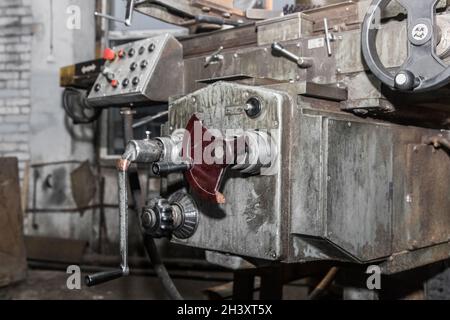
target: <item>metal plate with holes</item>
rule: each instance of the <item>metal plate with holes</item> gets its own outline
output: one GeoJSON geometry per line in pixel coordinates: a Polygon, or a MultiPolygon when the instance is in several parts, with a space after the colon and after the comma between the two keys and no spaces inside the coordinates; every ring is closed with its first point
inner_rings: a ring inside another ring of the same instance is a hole
{"type": "Polygon", "coordinates": [[[170,34],[164,35],[140,41],[129,43],[112,49],[116,54],[116,58],[112,61],[106,62],[105,66],[110,73],[114,75],[114,80],[119,82],[116,88],[106,78],[103,74],[99,76],[88,98],[88,102],[95,107],[107,107],[119,105],[123,106],[142,103],[147,104],[154,102],[164,102],[168,101],[169,97],[183,94],[183,73],[184,67],[181,44],[170,34]],[[122,58],[118,57],[117,53],[123,50],[124,54],[122,58]]]}

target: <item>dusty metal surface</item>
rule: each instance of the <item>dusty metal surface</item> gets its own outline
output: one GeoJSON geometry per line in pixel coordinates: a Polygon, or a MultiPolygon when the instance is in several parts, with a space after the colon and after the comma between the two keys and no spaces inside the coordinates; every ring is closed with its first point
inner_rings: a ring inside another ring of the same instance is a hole
{"type": "MultiPolygon", "coordinates": [[[[222,205],[213,204],[196,198],[200,213],[198,230],[190,239],[176,242],[183,244],[217,251],[230,252],[244,256],[250,256],[270,260],[278,260],[284,255],[282,243],[287,231],[284,222],[284,215],[280,209],[281,194],[279,177],[274,175],[268,176],[253,176],[245,177],[232,171],[225,176],[222,186],[222,192],[229,201],[222,205]],[[254,245],[248,247],[249,242],[254,245]]],[[[170,107],[169,126],[172,131],[180,128],[184,128],[193,114],[198,115],[206,127],[215,129],[224,132],[228,129],[247,130],[269,130],[274,129],[276,134],[281,134],[282,109],[286,111],[292,108],[288,97],[275,91],[259,88],[219,82],[195,93],[175,101],[170,107]],[[263,101],[263,112],[259,118],[253,119],[246,116],[243,108],[237,108],[244,105],[249,98],[256,96],[263,101]],[[236,109],[231,113],[231,108],[236,109]]]]}
{"type": "Polygon", "coordinates": [[[21,204],[18,167],[18,162],[16,158],[0,158],[0,287],[7,286],[22,280],[26,277],[27,266],[26,261],[26,255],[23,237],[23,218],[21,204]]]}
{"type": "Polygon", "coordinates": [[[327,193],[327,217],[326,234],[330,240],[362,261],[368,261],[388,256],[391,252],[391,244],[390,240],[392,233],[391,217],[392,213],[392,173],[394,169],[393,160],[393,133],[388,127],[380,124],[362,124],[355,122],[348,122],[329,119],[327,143],[329,147],[327,158],[328,165],[326,169],[327,193]]]}
{"type": "Polygon", "coordinates": [[[296,116],[299,120],[293,122],[298,124],[293,127],[293,135],[299,137],[292,146],[290,171],[291,176],[289,189],[291,193],[291,231],[294,236],[290,258],[295,259],[314,259],[329,258],[342,259],[345,251],[348,260],[368,261],[388,256],[391,252],[391,226],[392,208],[393,132],[389,125],[381,124],[370,124],[340,117],[336,114],[308,114],[308,110],[301,109],[296,116]],[[319,238],[330,241],[319,241],[319,238]]]}
{"type": "MultiPolygon", "coordinates": [[[[206,126],[224,131],[228,128],[259,129],[279,129],[280,161],[282,170],[275,176],[244,177],[229,172],[223,184],[223,194],[231,201],[219,206],[200,202],[201,212],[197,233],[190,239],[180,243],[201,248],[269,260],[282,260],[290,262],[300,262],[320,260],[335,260],[362,263],[383,260],[410,247],[402,237],[410,232],[418,233],[421,228],[401,220],[406,216],[412,217],[404,203],[405,196],[411,183],[404,182],[406,177],[414,180],[416,192],[424,196],[420,183],[426,183],[430,191],[444,198],[447,181],[442,179],[442,184],[431,183],[425,179],[417,179],[417,174],[406,169],[409,165],[405,157],[409,144],[414,143],[420,146],[423,136],[436,134],[437,131],[402,126],[362,119],[339,111],[338,102],[335,109],[330,108],[334,102],[310,98],[299,99],[297,105],[281,104],[269,107],[263,117],[255,120],[246,118],[242,113],[227,113],[230,107],[242,104],[246,98],[255,94],[263,97],[266,104],[279,95],[276,91],[222,82],[218,82],[174,102],[170,107],[169,126],[172,131],[183,127],[191,114],[199,114],[206,126]]],[[[431,228],[429,233],[425,233],[416,248],[423,248],[430,245],[432,229],[438,233],[448,227],[445,223],[440,230],[431,228]]],[[[450,204],[433,197],[429,200],[436,204],[435,215],[442,215],[450,204]]],[[[434,178],[443,175],[446,170],[445,166],[438,172],[420,171],[434,178]]],[[[425,215],[417,208],[417,217],[425,219],[425,215]]],[[[434,161],[441,163],[446,159],[442,156],[434,161]]],[[[447,241],[448,235],[435,240],[447,241]]],[[[286,97],[285,102],[293,100],[286,97]]]]}
{"type": "Polygon", "coordinates": [[[406,206],[405,222],[406,228],[404,236],[405,245],[412,250],[416,248],[429,246],[447,242],[450,240],[450,217],[447,213],[450,206],[450,201],[449,192],[445,192],[450,184],[450,158],[447,152],[443,150],[436,150],[433,146],[415,145],[408,145],[406,166],[407,166],[405,198],[406,206]]]}

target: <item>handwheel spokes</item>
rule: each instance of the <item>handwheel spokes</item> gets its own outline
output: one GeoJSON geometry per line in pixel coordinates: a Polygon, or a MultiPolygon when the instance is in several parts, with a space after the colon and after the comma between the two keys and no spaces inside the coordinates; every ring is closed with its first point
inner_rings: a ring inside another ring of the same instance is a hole
{"type": "Polygon", "coordinates": [[[407,32],[408,36],[408,56],[399,73],[396,78],[395,85],[401,89],[410,90],[418,86],[423,79],[428,79],[433,78],[445,71],[446,67],[444,63],[437,57],[436,52],[434,35],[436,7],[439,0],[396,0],[407,10],[408,18],[407,32]],[[404,81],[405,77],[412,77],[406,85],[404,81]]]}

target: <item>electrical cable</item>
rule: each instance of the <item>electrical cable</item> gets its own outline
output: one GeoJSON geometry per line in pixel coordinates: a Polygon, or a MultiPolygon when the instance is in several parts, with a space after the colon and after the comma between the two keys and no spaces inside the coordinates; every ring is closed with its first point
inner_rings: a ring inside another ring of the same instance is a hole
{"type": "Polygon", "coordinates": [[[89,124],[95,122],[100,117],[101,113],[101,109],[96,109],[91,107],[88,103],[86,99],[86,92],[73,88],[68,87],[63,91],[62,104],[65,111],[69,118],[73,120],[74,124],[89,124]],[[91,113],[89,115],[88,111],[91,113]]]}

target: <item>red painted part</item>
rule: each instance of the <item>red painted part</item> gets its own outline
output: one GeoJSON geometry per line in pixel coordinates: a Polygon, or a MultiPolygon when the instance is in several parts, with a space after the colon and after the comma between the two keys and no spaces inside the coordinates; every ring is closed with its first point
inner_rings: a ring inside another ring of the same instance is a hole
{"type": "Polygon", "coordinates": [[[103,58],[106,60],[111,61],[115,60],[116,56],[116,55],[115,51],[109,48],[105,48],[103,55],[103,58]]]}
{"type": "MultiPolygon", "coordinates": [[[[204,161],[195,160],[202,163],[193,163],[190,170],[185,173],[185,177],[189,184],[193,192],[203,199],[215,203],[224,204],[226,200],[223,194],[219,191],[221,182],[228,166],[224,158],[223,164],[205,164],[204,161]]],[[[187,132],[183,144],[183,157],[192,159],[195,154],[201,150],[202,156],[204,151],[214,141],[205,141],[202,138],[202,146],[196,146],[194,131],[195,126],[201,126],[202,137],[208,129],[203,126],[197,116],[195,114],[190,120],[187,126],[187,132]]]]}

